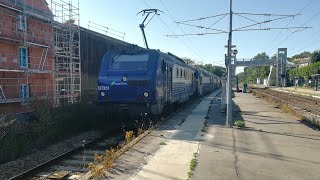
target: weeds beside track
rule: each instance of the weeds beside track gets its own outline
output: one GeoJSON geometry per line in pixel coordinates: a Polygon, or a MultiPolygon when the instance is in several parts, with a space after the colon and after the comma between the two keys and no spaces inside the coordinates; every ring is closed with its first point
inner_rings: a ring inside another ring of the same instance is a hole
{"type": "Polygon", "coordinates": [[[256,89],[251,89],[252,93],[257,96],[265,98],[270,101],[272,101],[278,105],[283,111],[292,113],[295,115],[300,116],[302,120],[306,120],[319,127],[320,127],[320,100],[308,97],[301,96],[283,92],[277,91],[275,91],[270,89],[254,88],[256,89]]]}

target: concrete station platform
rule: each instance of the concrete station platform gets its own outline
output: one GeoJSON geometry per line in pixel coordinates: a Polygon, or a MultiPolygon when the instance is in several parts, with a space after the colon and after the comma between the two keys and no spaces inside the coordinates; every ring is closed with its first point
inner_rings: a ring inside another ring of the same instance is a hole
{"type": "MultiPolygon", "coordinates": [[[[257,84],[251,86],[261,88],[263,88],[267,87],[274,90],[283,92],[295,94],[300,95],[307,96],[311,97],[318,98],[320,99],[320,91],[316,91],[312,89],[308,88],[296,87],[298,88],[292,87],[270,87],[262,85],[255,85],[257,84]]],[[[242,89],[242,86],[238,87],[241,89],[242,89]]]]}
{"type": "Polygon", "coordinates": [[[312,97],[320,99],[320,91],[316,91],[312,89],[306,88],[301,88],[297,87],[299,88],[291,87],[285,87],[283,88],[273,88],[274,90],[290,93],[302,95],[307,96],[312,96],[312,97]]]}
{"type": "Polygon", "coordinates": [[[299,121],[299,118],[283,112],[264,100],[255,97],[251,94],[236,93],[234,100],[237,111],[235,113],[234,119],[244,119],[247,128],[241,129],[225,127],[225,114],[220,112],[220,99],[213,94],[205,98],[196,106],[188,108],[178,113],[142,140],[117,160],[117,164],[113,171],[108,176],[113,179],[158,180],[186,180],[187,176],[194,153],[198,153],[197,158],[197,165],[191,179],[207,180],[218,179],[316,179],[320,179],[320,132],[314,128],[310,127],[299,121]],[[212,105],[206,132],[201,132],[208,109],[212,105]]]}
{"type": "Polygon", "coordinates": [[[320,179],[320,132],[315,128],[307,125],[299,121],[300,119],[282,111],[264,100],[255,97],[251,94],[235,93],[236,97],[233,99],[238,109],[235,113],[234,120],[243,119],[246,124],[247,129],[227,128],[223,125],[225,117],[220,114],[218,109],[212,112],[209,122],[208,132],[205,137],[201,142],[197,168],[195,174],[192,179],[253,179],[269,179],[298,179],[320,179]]]}

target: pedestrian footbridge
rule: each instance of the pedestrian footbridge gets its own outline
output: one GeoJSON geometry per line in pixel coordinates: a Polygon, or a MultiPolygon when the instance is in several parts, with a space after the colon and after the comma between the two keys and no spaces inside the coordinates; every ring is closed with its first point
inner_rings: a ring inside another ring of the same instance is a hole
{"type": "Polygon", "coordinates": [[[267,85],[270,86],[285,86],[286,82],[286,76],[287,68],[290,68],[294,66],[294,64],[290,62],[287,61],[287,48],[278,48],[277,57],[274,59],[236,59],[234,62],[234,66],[237,67],[251,67],[266,66],[270,66],[270,70],[269,75],[267,81],[267,85]]]}

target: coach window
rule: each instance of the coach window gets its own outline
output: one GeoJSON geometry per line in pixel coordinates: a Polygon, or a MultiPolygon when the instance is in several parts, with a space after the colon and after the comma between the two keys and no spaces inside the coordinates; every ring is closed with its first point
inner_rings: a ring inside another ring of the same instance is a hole
{"type": "Polygon", "coordinates": [[[177,67],[176,71],[177,73],[176,72],[176,77],[179,78],[179,69],[177,67]]]}
{"type": "Polygon", "coordinates": [[[163,58],[162,61],[162,72],[164,73],[165,72],[166,64],[163,58]]]}
{"type": "Polygon", "coordinates": [[[180,78],[182,78],[182,69],[180,69],[180,78]]]}

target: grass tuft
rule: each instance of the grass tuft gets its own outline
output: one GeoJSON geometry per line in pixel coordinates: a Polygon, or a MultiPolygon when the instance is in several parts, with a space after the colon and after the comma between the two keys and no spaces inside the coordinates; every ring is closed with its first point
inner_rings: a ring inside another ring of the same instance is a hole
{"type": "Polygon", "coordinates": [[[125,134],[125,140],[127,144],[131,142],[131,141],[134,137],[134,132],[132,131],[127,131],[125,134]]]}
{"type": "Polygon", "coordinates": [[[105,176],[105,172],[113,167],[114,165],[117,154],[118,149],[111,148],[110,150],[106,150],[106,153],[103,155],[95,155],[94,162],[88,164],[88,169],[90,170],[91,174],[91,176],[95,179],[101,178],[101,177],[105,176]]]}
{"type": "MultiPolygon", "coordinates": [[[[123,147],[128,144],[135,138],[134,133],[133,131],[126,131],[125,134],[125,141],[122,143],[116,148],[112,148],[108,150],[106,150],[106,153],[102,155],[99,155],[95,154],[95,156],[94,161],[89,163],[88,165],[88,169],[90,170],[92,178],[97,179],[98,179],[105,176],[105,172],[110,169],[114,166],[118,151],[123,147]]],[[[141,135],[143,132],[142,128],[138,128],[138,135],[141,135]]]]}
{"type": "Polygon", "coordinates": [[[166,143],[164,142],[160,142],[160,145],[166,145],[166,143]]]}
{"type": "Polygon", "coordinates": [[[234,124],[238,127],[242,128],[245,127],[245,122],[242,120],[236,120],[234,124]]]}
{"type": "Polygon", "coordinates": [[[197,161],[196,158],[198,155],[198,153],[194,153],[193,156],[192,160],[190,162],[190,167],[189,168],[187,180],[190,180],[192,175],[193,175],[193,173],[197,165],[197,161]]]}

